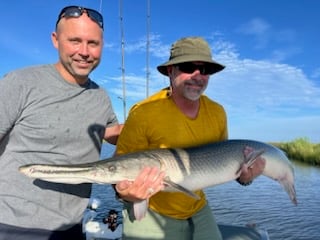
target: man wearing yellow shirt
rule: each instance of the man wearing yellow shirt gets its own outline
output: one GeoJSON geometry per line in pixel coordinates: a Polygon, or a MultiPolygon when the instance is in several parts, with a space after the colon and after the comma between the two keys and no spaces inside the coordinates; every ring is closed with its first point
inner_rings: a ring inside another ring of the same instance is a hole
{"type": "MultiPolygon", "coordinates": [[[[211,100],[203,94],[207,86],[210,75],[223,70],[224,66],[213,60],[208,42],[199,37],[189,37],[180,39],[172,45],[170,59],[158,67],[159,72],[169,77],[170,81],[170,87],[164,89],[143,101],[133,106],[118,141],[116,153],[121,154],[142,150],[160,148],[182,148],[226,140],[228,136],[226,112],[220,104],[211,100]]],[[[199,200],[192,198],[181,192],[162,192],[164,173],[152,168],[146,168],[134,182],[123,182],[115,185],[118,196],[126,201],[123,213],[123,239],[153,239],[196,240],[221,239],[221,235],[211,210],[207,203],[206,197],[203,191],[198,189],[195,193],[199,196],[199,200]],[[140,201],[149,197],[149,208],[145,218],[139,221],[135,220],[130,213],[132,206],[131,202],[140,201]],[[156,190],[151,193],[148,189],[156,190]]],[[[250,182],[255,177],[261,173],[264,166],[264,159],[256,162],[254,167],[241,175],[240,180],[244,183],[250,182]]]]}

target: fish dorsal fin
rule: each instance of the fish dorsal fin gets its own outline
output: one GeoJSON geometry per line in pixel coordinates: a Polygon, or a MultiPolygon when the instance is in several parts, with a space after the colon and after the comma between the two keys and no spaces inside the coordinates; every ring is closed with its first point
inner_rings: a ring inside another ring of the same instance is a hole
{"type": "Polygon", "coordinates": [[[198,200],[201,198],[196,194],[188,189],[180,185],[173,182],[167,177],[164,180],[164,182],[166,185],[176,189],[179,191],[184,193],[198,200]]]}

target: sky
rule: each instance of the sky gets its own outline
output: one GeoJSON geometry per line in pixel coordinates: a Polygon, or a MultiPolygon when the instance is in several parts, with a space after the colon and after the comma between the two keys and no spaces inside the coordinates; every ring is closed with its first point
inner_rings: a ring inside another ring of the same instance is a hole
{"type": "Polygon", "coordinates": [[[274,0],[151,0],[88,0],[84,1],[66,0],[13,0],[1,2],[0,27],[1,31],[0,46],[0,76],[15,69],[32,65],[55,63],[58,57],[56,49],[52,45],[50,36],[55,26],[56,19],[61,9],[68,5],[78,5],[96,9],[103,14],[105,27],[103,56],[100,65],[89,77],[106,90],[110,97],[119,121],[123,122],[133,104],[144,99],[164,87],[168,86],[168,78],[157,72],[156,67],[168,59],[171,44],[182,37],[191,36],[200,36],[206,39],[212,48],[213,58],[227,67],[222,71],[211,76],[208,87],[205,94],[215,101],[223,105],[228,117],[229,139],[251,139],[269,142],[285,142],[303,138],[315,143],[320,143],[320,13],[320,1],[316,0],[303,1],[299,0],[284,1],[274,0]]]}

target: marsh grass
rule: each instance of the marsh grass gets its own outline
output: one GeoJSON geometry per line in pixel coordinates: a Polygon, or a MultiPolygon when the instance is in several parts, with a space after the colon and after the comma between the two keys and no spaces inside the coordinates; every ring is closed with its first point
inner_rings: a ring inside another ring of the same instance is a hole
{"type": "Polygon", "coordinates": [[[280,143],[270,143],[273,145],[279,148],[285,152],[290,159],[299,161],[314,165],[316,165],[320,166],[320,144],[316,144],[312,143],[306,138],[299,138],[290,142],[280,143]]]}

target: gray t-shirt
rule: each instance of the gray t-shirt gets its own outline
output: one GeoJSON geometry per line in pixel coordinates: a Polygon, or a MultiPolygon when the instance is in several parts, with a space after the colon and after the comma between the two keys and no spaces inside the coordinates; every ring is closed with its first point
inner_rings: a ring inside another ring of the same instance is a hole
{"type": "Polygon", "coordinates": [[[18,171],[18,166],[34,163],[59,164],[74,164],[95,161],[99,160],[101,143],[105,127],[114,125],[118,123],[109,98],[104,90],[91,80],[84,86],[69,83],[62,78],[53,65],[41,65],[15,71],[8,74],[0,81],[0,212],[0,223],[23,227],[53,230],[70,228],[70,226],[81,222],[82,215],[87,205],[91,190],[91,184],[84,184],[74,185],[51,183],[32,179],[25,176],[18,171]]]}

